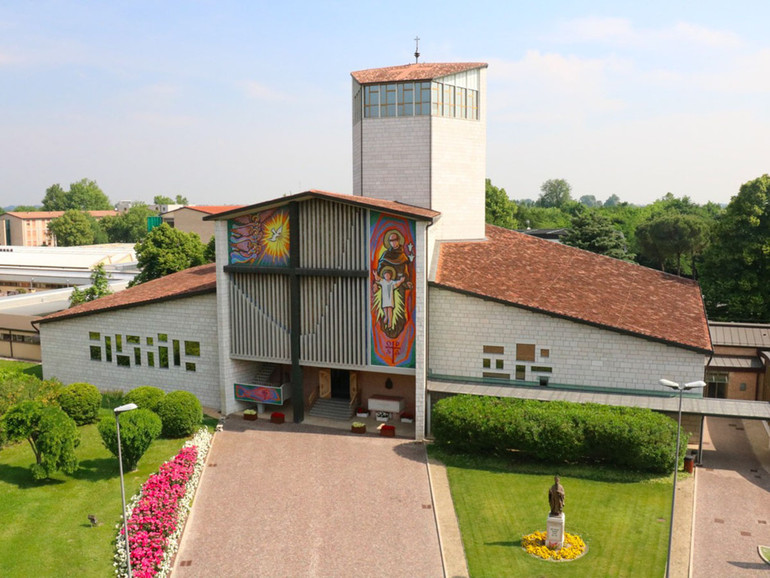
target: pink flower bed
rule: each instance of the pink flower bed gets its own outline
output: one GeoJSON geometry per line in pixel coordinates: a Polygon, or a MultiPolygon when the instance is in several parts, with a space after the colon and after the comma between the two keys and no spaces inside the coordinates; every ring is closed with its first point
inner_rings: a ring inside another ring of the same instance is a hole
{"type": "Polygon", "coordinates": [[[169,536],[177,529],[179,504],[186,492],[188,483],[194,472],[199,448],[195,446],[186,446],[171,460],[163,464],[157,473],[152,475],[142,487],[140,500],[136,503],[128,520],[129,541],[133,574],[138,578],[149,578],[155,576],[160,569],[165,553],[169,536]]]}

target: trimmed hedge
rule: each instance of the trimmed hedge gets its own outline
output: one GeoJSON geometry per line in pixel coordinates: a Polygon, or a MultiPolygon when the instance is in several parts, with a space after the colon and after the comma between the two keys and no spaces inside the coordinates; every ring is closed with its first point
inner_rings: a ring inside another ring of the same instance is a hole
{"type": "Polygon", "coordinates": [[[160,416],[163,426],[162,432],[164,437],[176,438],[191,435],[202,422],[203,416],[201,404],[194,394],[184,391],[174,391],[165,396],[157,406],[156,413],[160,416]]]}
{"type": "Polygon", "coordinates": [[[155,387],[146,385],[137,387],[126,394],[121,403],[134,403],[140,408],[148,409],[152,411],[157,411],[158,404],[166,395],[162,389],[155,387]]]}
{"type": "MultiPolygon", "coordinates": [[[[664,473],[671,471],[675,457],[676,422],[664,415],[647,409],[564,402],[543,402],[510,398],[459,395],[438,401],[432,412],[432,430],[436,444],[449,450],[467,453],[501,453],[516,451],[534,460],[546,462],[597,462],[628,469],[664,473]]],[[[680,443],[680,467],[685,455],[689,433],[683,430],[680,443]]]]}
{"type": "MultiPolygon", "coordinates": [[[[140,408],[120,414],[121,444],[121,454],[124,470],[131,471],[136,469],[138,462],[154,440],[158,438],[162,429],[162,425],[160,417],[149,409],[140,408]]],[[[98,430],[105,446],[114,456],[118,457],[117,436],[117,430],[114,416],[104,416],[98,424],[98,430]]]]}
{"type": "Polygon", "coordinates": [[[80,383],[74,383],[64,387],[60,392],[57,400],[59,405],[69,417],[73,419],[78,426],[89,424],[96,422],[101,404],[102,396],[98,389],[92,384],[82,382],[80,383]]]}

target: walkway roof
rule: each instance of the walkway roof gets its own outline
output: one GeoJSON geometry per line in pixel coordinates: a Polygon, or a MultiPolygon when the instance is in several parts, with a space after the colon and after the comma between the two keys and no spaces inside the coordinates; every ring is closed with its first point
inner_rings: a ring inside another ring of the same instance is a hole
{"type": "MultiPolygon", "coordinates": [[[[566,401],[580,403],[595,403],[605,405],[646,408],[651,410],[677,413],[679,401],[678,395],[665,392],[661,395],[641,395],[558,389],[551,386],[541,387],[515,386],[438,381],[429,379],[427,383],[428,392],[478,395],[527,399],[542,401],[566,401]]],[[[682,401],[682,413],[709,416],[770,420],[770,402],[749,401],[695,397],[685,395],[682,401]]]]}

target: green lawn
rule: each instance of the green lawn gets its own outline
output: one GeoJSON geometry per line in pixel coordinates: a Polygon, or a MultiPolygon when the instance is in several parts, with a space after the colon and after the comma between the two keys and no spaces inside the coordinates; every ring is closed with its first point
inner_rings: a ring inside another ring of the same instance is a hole
{"type": "MultiPolygon", "coordinates": [[[[119,473],[117,460],[103,446],[95,425],[81,427],[81,443],[77,450],[81,467],[71,476],[58,472],[51,481],[41,484],[33,481],[29,467],[35,459],[27,442],[6,447],[0,450],[0,577],[50,576],[105,577],[112,575],[113,540],[120,517],[121,505],[119,473]],[[91,527],[87,517],[92,513],[102,522],[101,526],[91,527]]],[[[155,441],[140,461],[138,471],[126,473],[126,500],[136,493],[147,478],[178,451],[184,439],[155,441]]],[[[101,410],[107,416],[110,410],[101,410]]]]}
{"type": "Polygon", "coordinates": [[[0,370],[10,369],[33,375],[41,379],[42,379],[42,365],[37,362],[26,362],[10,360],[0,359],[0,370]]]}
{"type": "Polygon", "coordinates": [[[556,468],[542,465],[509,465],[499,460],[446,455],[432,449],[430,453],[446,463],[452,494],[467,557],[471,576],[572,577],[601,576],[661,577],[664,573],[667,548],[671,492],[672,488],[670,479],[584,467],[557,467],[565,493],[566,532],[582,536],[588,546],[588,553],[579,559],[569,562],[550,562],[534,558],[523,551],[520,544],[521,536],[544,529],[549,509],[547,496],[556,468]]]}

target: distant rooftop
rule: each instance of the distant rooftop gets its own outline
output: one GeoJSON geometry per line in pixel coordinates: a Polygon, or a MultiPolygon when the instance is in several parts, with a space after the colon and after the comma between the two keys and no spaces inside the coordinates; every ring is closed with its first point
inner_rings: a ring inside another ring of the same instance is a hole
{"type": "Polygon", "coordinates": [[[770,349],[770,324],[748,323],[718,322],[711,321],[709,324],[713,344],[716,346],[730,346],[760,348],[765,348],[770,349]]]}

